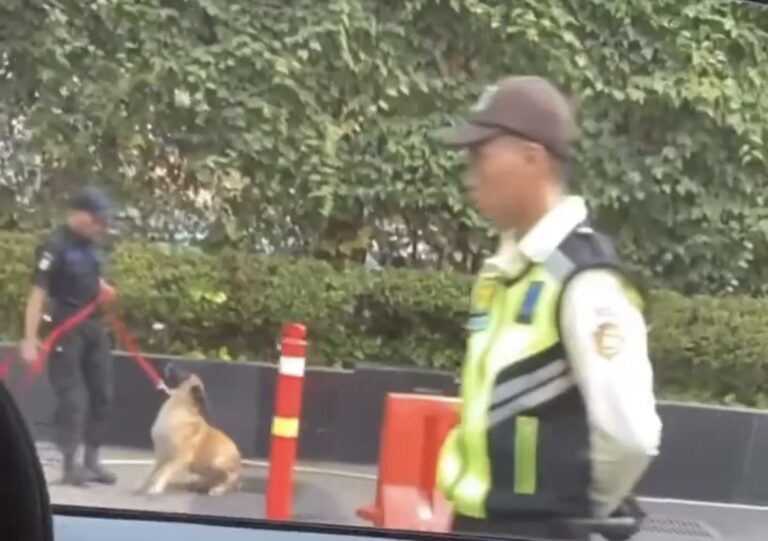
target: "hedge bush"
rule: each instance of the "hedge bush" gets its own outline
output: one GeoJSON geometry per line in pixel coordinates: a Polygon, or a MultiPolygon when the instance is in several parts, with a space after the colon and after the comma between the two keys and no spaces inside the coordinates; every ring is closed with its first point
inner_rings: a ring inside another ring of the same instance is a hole
{"type": "MultiPolygon", "coordinates": [[[[193,249],[126,242],[117,247],[108,271],[120,289],[120,310],[132,330],[137,334],[145,350],[228,360],[274,360],[281,322],[292,320],[306,322],[310,332],[310,362],[317,364],[348,366],[361,361],[455,370],[461,363],[464,341],[464,327],[471,277],[462,274],[407,270],[370,271],[357,267],[340,270],[318,260],[241,254],[228,251],[213,256],[193,249]]],[[[750,405],[768,404],[763,382],[768,381],[768,301],[748,298],[685,297],[669,291],[651,291],[649,299],[650,344],[662,396],[702,401],[750,405]]],[[[0,306],[6,338],[17,338],[36,238],[28,235],[0,234],[0,306]]]]}

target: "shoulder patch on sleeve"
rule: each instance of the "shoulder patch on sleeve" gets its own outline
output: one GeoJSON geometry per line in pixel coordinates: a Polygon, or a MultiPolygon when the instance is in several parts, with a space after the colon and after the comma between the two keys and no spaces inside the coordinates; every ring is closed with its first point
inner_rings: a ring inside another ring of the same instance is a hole
{"type": "Polygon", "coordinates": [[[621,352],[624,346],[624,335],[619,325],[613,321],[603,321],[597,327],[594,333],[595,346],[597,351],[600,356],[608,360],[612,359],[621,352]]]}
{"type": "Polygon", "coordinates": [[[38,262],[37,268],[41,271],[46,271],[50,268],[53,258],[53,254],[48,251],[43,251],[38,262]]]}

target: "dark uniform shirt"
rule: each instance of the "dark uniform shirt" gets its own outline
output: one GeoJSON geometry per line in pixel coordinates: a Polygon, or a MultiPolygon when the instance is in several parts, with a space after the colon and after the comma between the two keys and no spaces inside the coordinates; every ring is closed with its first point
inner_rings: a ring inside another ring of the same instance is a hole
{"type": "Polygon", "coordinates": [[[51,315],[54,322],[65,319],[95,300],[99,294],[101,270],[100,257],[93,242],[76,234],[66,226],[62,226],[49,236],[36,250],[36,264],[33,276],[33,284],[45,290],[52,303],[51,315]]]}

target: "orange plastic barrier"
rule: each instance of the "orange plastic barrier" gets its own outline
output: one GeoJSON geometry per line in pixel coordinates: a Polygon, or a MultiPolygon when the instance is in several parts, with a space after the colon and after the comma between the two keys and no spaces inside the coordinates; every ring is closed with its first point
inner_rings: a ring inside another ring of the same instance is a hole
{"type": "Polygon", "coordinates": [[[399,394],[389,394],[386,399],[375,504],[358,510],[356,515],[378,527],[385,528],[440,532],[448,531],[451,519],[450,505],[435,487],[438,454],[445,438],[452,427],[459,421],[458,399],[434,396],[399,394]]]}

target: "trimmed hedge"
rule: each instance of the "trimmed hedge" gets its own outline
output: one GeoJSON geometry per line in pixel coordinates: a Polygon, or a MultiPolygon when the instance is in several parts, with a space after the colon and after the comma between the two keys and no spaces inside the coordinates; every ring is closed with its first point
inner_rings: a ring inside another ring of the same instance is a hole
{"type": "MultiPolygon", "coordinates": [[[[347,366],[362,361],[453,370],[461,364],[464,342],[464,327],[471,277],[453,273],[406,270],[368,271],[359,267],[338,270],[319,260],[247,255],[227,251],[213,256],[193,249],[134,243],[119,244],[108,272],[120,291],[120,311],[146,350],[228,360],[274,360],[281,323],[292,320],[306,322],[310,332],[310,361],[316,364],[347,366]]],[[[687,298],[669,291],[652,291],[649,299],[650,345],[662,396],[700,401],[752,405],[768,404],[764,384],[768,379],[768,301],[737,297],[722,298],[700,297],[687,298]]],[[[0,238],[0,310],[5,337],[13,340],[19,336],[22,308],[29,281],[35,236],[1,233],[0,238]]]]}

